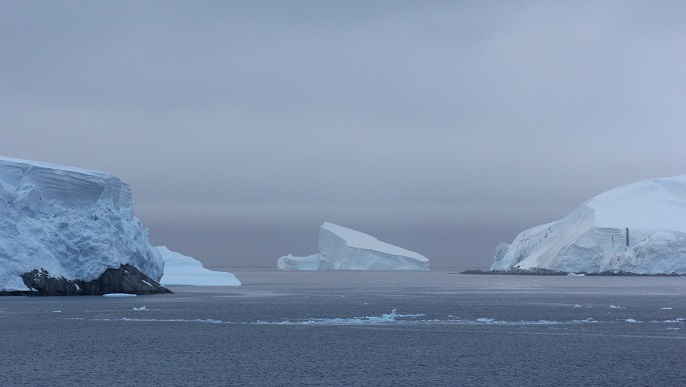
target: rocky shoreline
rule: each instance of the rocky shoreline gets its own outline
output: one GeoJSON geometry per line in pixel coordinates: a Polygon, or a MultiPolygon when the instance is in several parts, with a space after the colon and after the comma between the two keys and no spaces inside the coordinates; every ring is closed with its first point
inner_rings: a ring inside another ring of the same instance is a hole
{"type": "Polygon", "coordinates": [[[102,295],[112,293],[123,293],[140,295],[155,294],[168,294],[173,293],[155,281],[132,265],[124,264],[117,269],[109,268],[99,277],[93,281],[69,280],[63,277],[53,277],[44,269],[35,269],[21,275],[23,282],[31,290],[25,291],[0,291],[0,296],[67,296],[90,295],[102,295]]]}

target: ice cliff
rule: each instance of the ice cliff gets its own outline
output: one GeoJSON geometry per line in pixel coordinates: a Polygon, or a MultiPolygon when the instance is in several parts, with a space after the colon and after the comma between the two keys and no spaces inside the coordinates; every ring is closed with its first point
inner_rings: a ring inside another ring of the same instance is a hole
{"type": "Polygon", "coordinates": [[[142,274],[140,284],[145,289],[148,278],[158,282],[164,270],[164,262],[159,252],[150,245],[146,231],[133,213],[130,187],[116,177],[105,173],[38,162],[0,157],[0,291],[26,291],[40,284],[51,284],[60,288],[73,288],[73,294],[82,294],[85,282],[98,280],[108,269],[120,270],[121,275],[130,276],[139,270],[142,274]],[[54,281],[61,281],[61,285],[54,285],[54,281]]]}
{"type": "Polygon", "coordinates": [[[318,253],[307,257],[295,257],[290,255],[279,258],[277,262],[277,268],[285,270],[428,270],[429,260],[420,254],[410,251],[379,241],[375,238],[366,234],[326,222],[319,228],[318,253]]]}
{"type": "Polygon", "coordinates": [[[491,270],[503,271],[520,269],[525,270],[544,269],[572,273],[622,272],[642,274],[686,274],[686,175],[676,177],[646,180],[626,185],[603,193],[587,201],[569,215],[561,220],[529,229],[520,233],[512,243],[498,246],[491,270]]]}

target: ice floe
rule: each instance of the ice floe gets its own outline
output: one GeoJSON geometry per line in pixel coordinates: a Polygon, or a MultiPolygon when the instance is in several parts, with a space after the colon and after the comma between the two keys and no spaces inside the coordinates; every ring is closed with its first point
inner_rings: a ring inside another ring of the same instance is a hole
{"type": "Polygon", "coordinates": [[[131,297],[135,297],[136,295],[137,294],[121,293],[107,293],[109,294],[104,294],[103,297],[114,298],[131,297]]]}

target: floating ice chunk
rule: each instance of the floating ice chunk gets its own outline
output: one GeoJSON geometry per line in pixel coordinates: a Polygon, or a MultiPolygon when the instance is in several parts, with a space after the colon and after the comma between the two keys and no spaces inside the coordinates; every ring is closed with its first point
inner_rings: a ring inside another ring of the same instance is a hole
{"type": "Polygon", "coordinates": [[[586,274],[580,273],[581,274],[573,273],[568,273],[567,276],[574,277],[584,277],[585,275],[586,274]]]}
{"type": "Polygon", "coordinates": [[[241,282],[232,273],[226,272],[214,271],[204,268],[200,261],[195,259],[170,250],[164,246],[159,246],[155,248],[161,255],[165,263],[164,272],[159,283],[165,286],[176,285],[207,286],[241,286],[241,282]]]}
{"type": "Polygon", "coordinates": [[[664,310],[672,310],[672,308],[670,307],[664,307],[660,309],[664,310]]]}
{"type": "Polygon", "coordinates": [[[614,305],[610,305],[609,308],[612,309],[626,309],[623,307],[614,305]]]}
{"type": "Polygon", "coordinates": [[[133,310],[136,311],[144,311],[146,310],[146,306],[142,306],[140,307],[133,307],[133,310]]]}
{"type": "Polygon", "coordinates": [[[207,323],[218,324],[225,323],[221,320],[211,319],[150,319],[132,318],[124,317],[120,319],[96,319],[99,321],[119,321],[142,322],[167,322],[198,323],[207,323]]]}
{"type": "Polygon", "coordinates": [[[392,309],[391,313],[389,314],[383,314],[382,316],[378,317],[367,317],[368,321],[373,323],[384,322],[395,322],[397,316],[396,309],[392,309]]]}
{"type": "Polygon", "coordinates": [[[588,319],[582,320],[573,320],[569,322],[576,324],[577,323],[596,323],[600,322],[591,317],[586,318],[588,319]]]}
{"type": "Polygon", "coordinates": [[[628,323],[638,323],[638,321],[634,319],[631,318],[623,320],[628,323]]]}
{"type": "Polygon", "coordinates": [[[279,322],[257,321],[253,324],[296,325],[363,325],[367,324],[371,325],[376,324],[399,323],[408,322],[415,322],[410,320],[402,320],[405,319],[415,319],[426,315],[421,313],[415,314],[398,314],[396,309],[392,309],[391,313],[383,314],[380,316],[372,316],[345,318],[324,318],[310,319],[299,321],[292,321],[288,320],[279,322]]]}
{"type": "Polygon", "coordinates": [[[110,293],[108,294],[104,294],[103,297],[114,298],[131,297],[135,297],[136,295],[137,294],[121,293],[110,293]]]}

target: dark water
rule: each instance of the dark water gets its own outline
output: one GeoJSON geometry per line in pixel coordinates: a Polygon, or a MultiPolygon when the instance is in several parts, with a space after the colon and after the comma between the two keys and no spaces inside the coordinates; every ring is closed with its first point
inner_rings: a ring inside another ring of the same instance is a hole
{"type": "Polygon", "coordinates": [[[381,272],[335,272],[331,273],[235,271],[244,284],[241,288],[176,287],[174,295],[116,298],[94,297],[0,298],[0,385],[260,385],[367,385],[371,386],[428,385],[638,385],[670,386],[686,384],[686,278],[641,278],[469,276],[440,272],[399,273],[381,272]]]}

